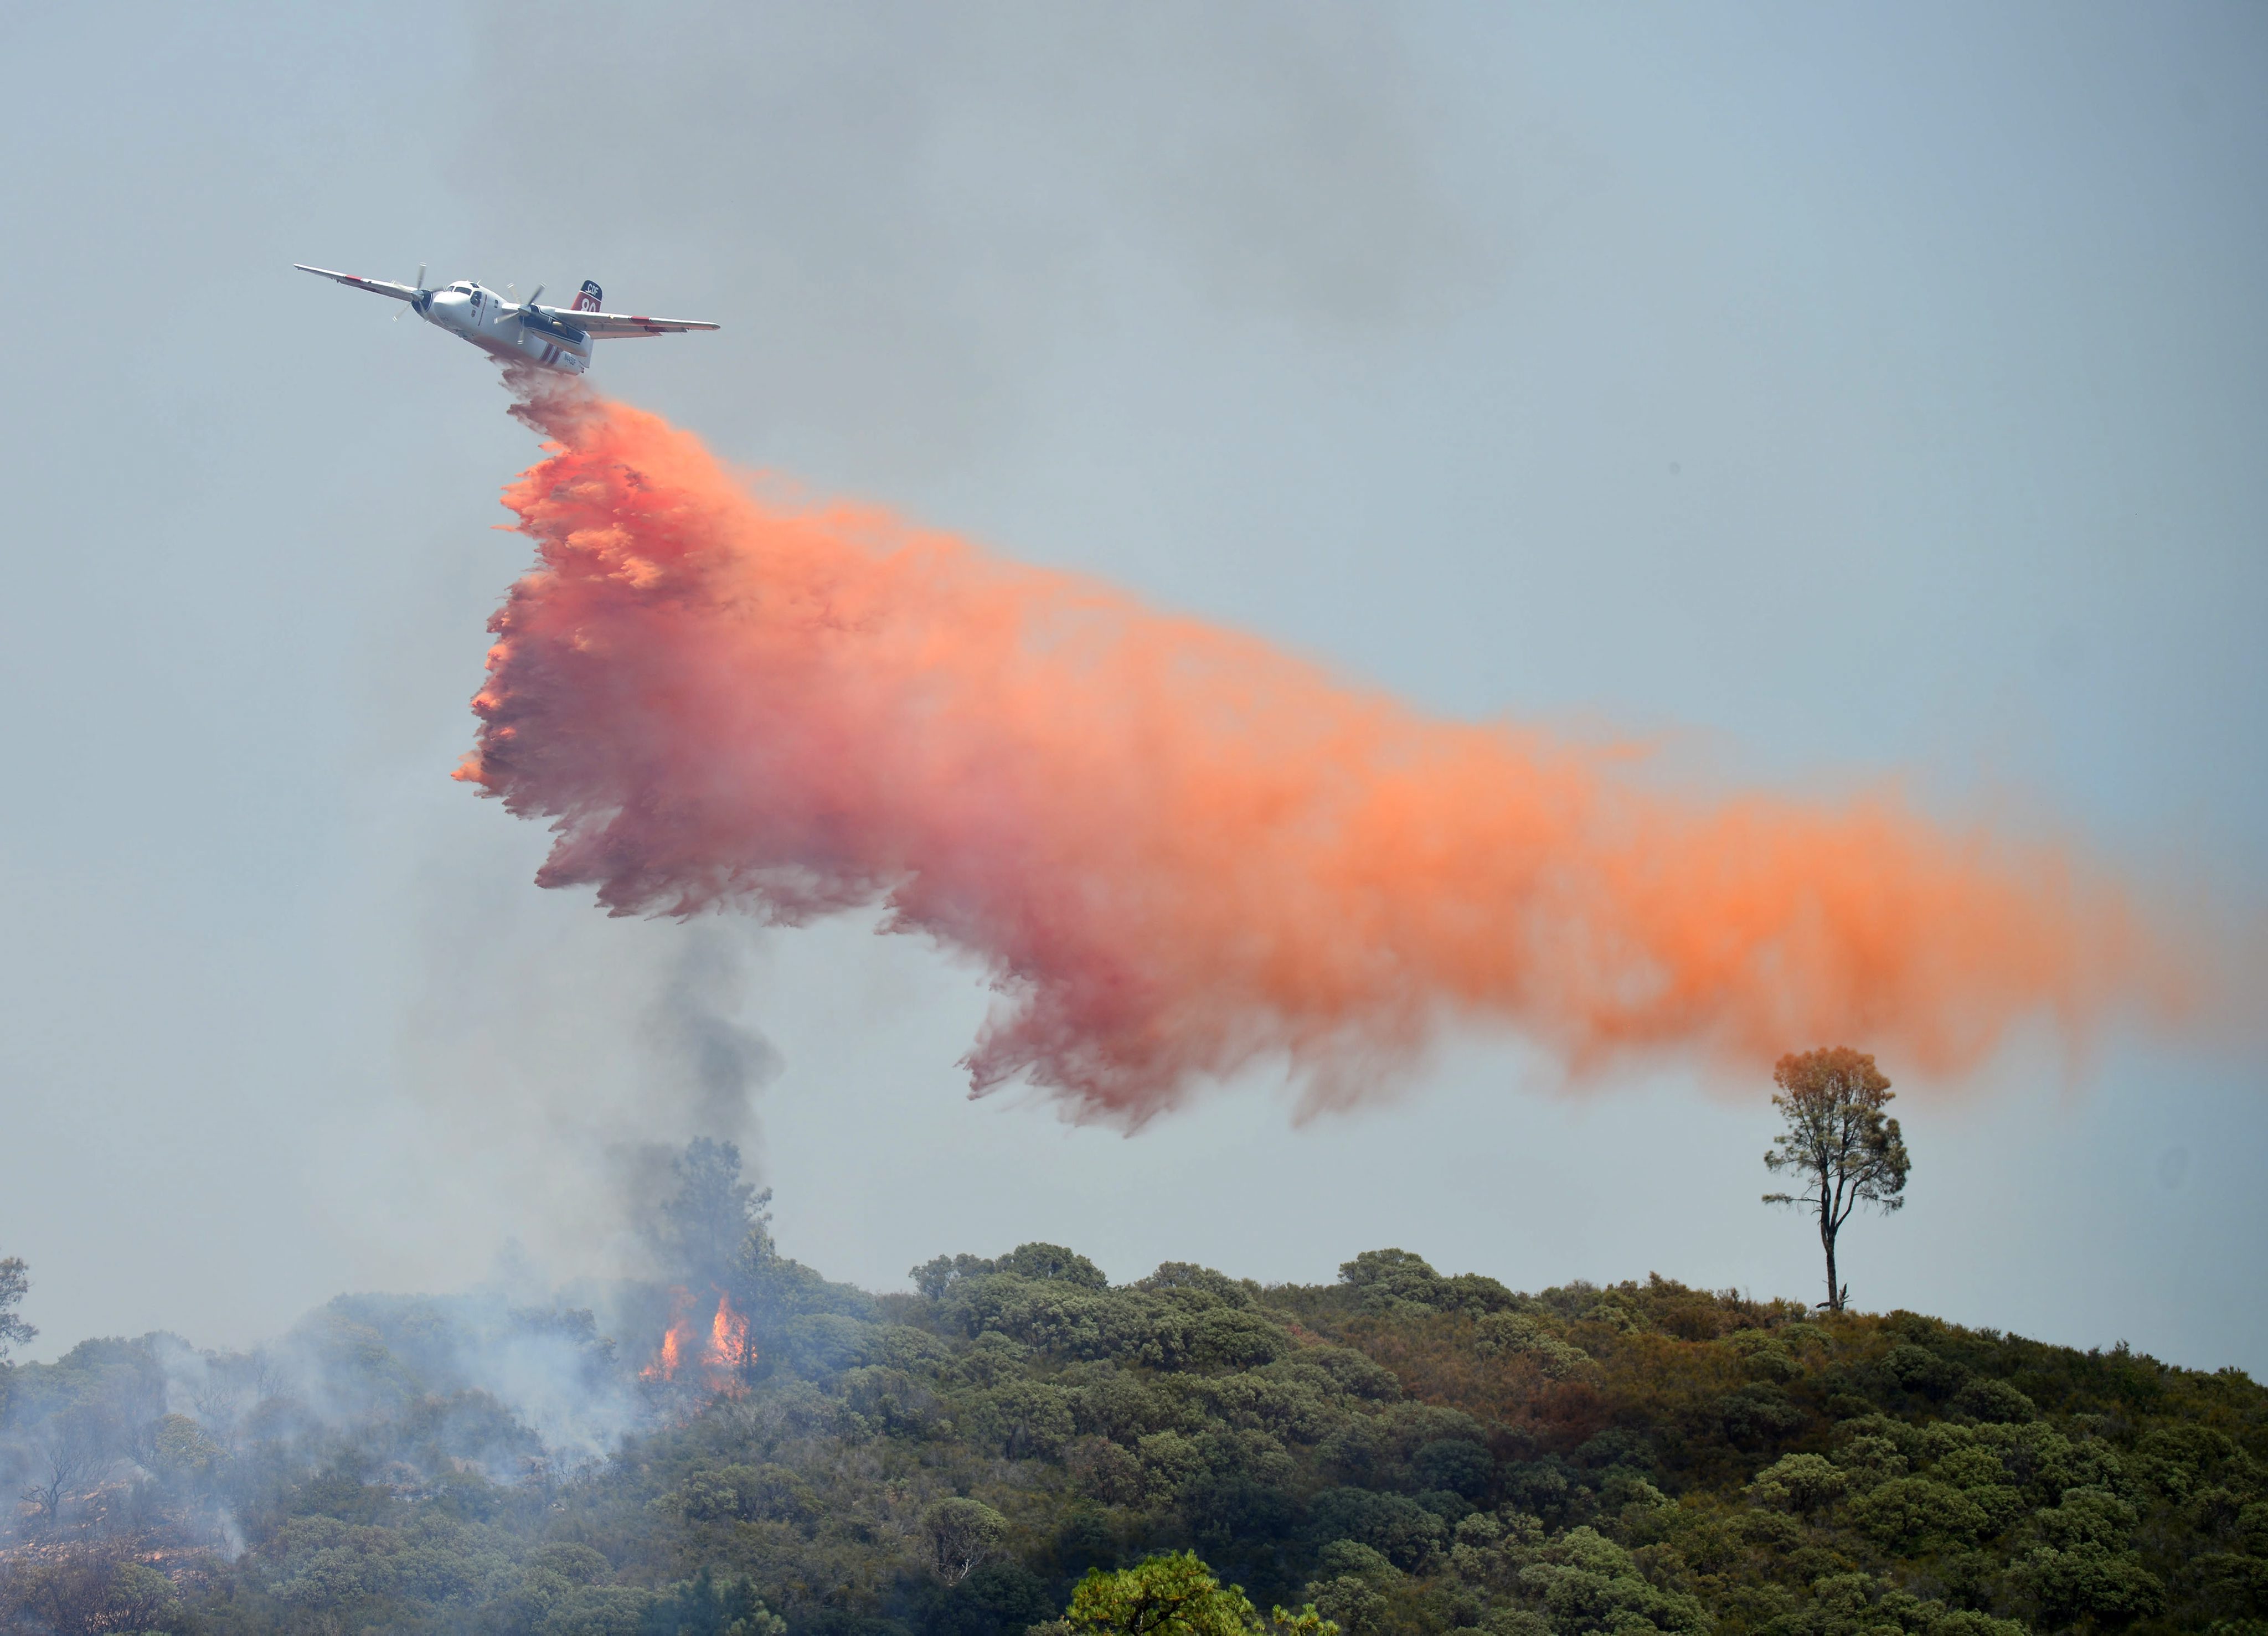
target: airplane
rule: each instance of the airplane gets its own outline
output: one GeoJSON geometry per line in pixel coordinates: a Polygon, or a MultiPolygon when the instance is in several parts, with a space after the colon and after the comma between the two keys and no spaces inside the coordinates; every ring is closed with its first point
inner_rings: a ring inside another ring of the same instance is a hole
{"type": "Polygon", "coordinates": [[[718,323],[613,313],[601,311],[602,291],[597,283],[585,280],[571,308],[540,306],[541,284],[524,304],[471,281],[460,281],[438,289],[424,287],[425,267],[420,266],[416,284],[408,285],[295,263],[296,269],[407,303],[420,317],[500,358],[578,375],[590,369],[592,343],[594,340],[720,329],[718,323]]]}

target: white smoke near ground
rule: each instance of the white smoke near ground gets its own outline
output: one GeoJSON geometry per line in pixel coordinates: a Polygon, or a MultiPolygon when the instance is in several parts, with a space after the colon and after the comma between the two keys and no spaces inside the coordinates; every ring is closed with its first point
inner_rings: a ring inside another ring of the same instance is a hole
{"type": "Polygon", "coordinates": [[[240,1551],[243,1537],[223,1488],[207,1482],[226,1463],[259,1454],[309,1468],[348,1463],[407,1492],[436,1492],[468,1478],[504,1487],[572,1480],[657,1419],[656,1404],[590,1308],[517,1305],[497,1291],[452,1296],[342,1295],[269,1343],[247,1352],[204,1350],[172,1333],[84,1342],[55,1363],[19,1371],[0,1435],[0,1477],[22,1500],[7,1530],[32,1541],[61,1532],[121,1536],[145,1531],[162,1513],[172,1529],[206,1547],[240,1551]]]}
{"type": "MultiPolygon", "coordinates": [[[[71,1538],[239,1555],[246,1542],[235,1514],[271,1472],[336,1473],[415,1500],[556,1488],[582,1479],[640,1433],[674,1419],[714,1380],[676,1381],[649,1367],[697,1271],[674,1259],[703,1223],[729,1256],[747,1239],[762,1246],[762,1194],[741,1179],[737,1146],[703,1139],[663,1158],[646,1198],[618,1206],[641,1215],[653,1280],[592,1279],[554,1288],[517,1244],[508,1244],[492,1279],[473,1291],[437,1294],[361,1293],[337,1296],[264,1344],[245,1350],[204,1349],[172,1332],[82,1341],[55,1360],[0,1373],[0,1486],[22,1499],[12,1515],[0,1514],[0,1557],[71,1538]]],[[[704,984],[731,976],[731,963],[696,950],[659,1015],[704,1062],[716,1096],[737,1096],[772,1060],[764,1042],[703,1010],[704,984]]]]}
{"type": "Polygon", "coordinates": [[[398,1417],[419,1397],[451,1405],[440,1413],[435,1439],[448,1459],[498,1484],[516,1483],[541,1470],[571,1470],[602,1459],[642,1423],[633,1375],[591,1310],[559,1305],[519,1306],[497,1291],[441,1296],[342,1296],[311,1315],[263,1353],[291,1404],[330,1430],[347,1432],[398,1417]]]}

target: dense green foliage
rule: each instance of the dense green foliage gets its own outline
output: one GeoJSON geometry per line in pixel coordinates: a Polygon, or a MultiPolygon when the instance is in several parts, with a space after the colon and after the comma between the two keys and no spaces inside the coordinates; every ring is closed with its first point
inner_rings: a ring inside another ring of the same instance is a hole
{"type": "Polygon", "coordinates": [[[1080,1630],[1101,1630],[1111,1572],[1186,1550],[1257,1606],[1311,1604],[1351,1636],[1436,1632],[1904,1632],[1935,1636],[2094,1629],[2268,1631],[2268,1396],[2241,1374],[2184,1372],[2120,1350],[2083,1353],[1904,1314],[1830,1315],[1651,1280],[1523,1295],[1394,1249],[1363,1255],[1330,1286],[1267,1288],[1185,1264],[1116,1287],[1084,1256],[1051,1245],[927,1264],[912,1294],[871,1296],[779,1256],[758,1219],[717,1280],[751,1325],[758,1355],[727,1376],[631,1383],[669,1309],[659,1291],[622,1310],[651,1325],[621,1362],[585,1315],[517,1314],[637,1410],[637,1427],[610,1455],[578,1465],[547,1454],[511,1408],[466,1380],[438,1338],[469,1320],[442,1301],[339,1301],[310,1325],[320,1371],[284,1380],[273,1360],[199,1359],[167,1338],[85,1344],[56,1364],[17,1368],[6,1437],[23,1505],[0,1603],[23,1631],[740,1632],[757,1636],[1011,1636],[1064,1619],[1089,1571],[1080,1630]]]}
{"type": "Polygon", "coordinates": [[[1157,1554],[1123,1569],[1093,1568],[1075,1585],[1064,1620],[1030,1628],[1047,1636],[1340,1636],[1338,1625],[1323,1620],[1311,1605],[1294,1614],[1278,1607],[1263,1619],[1238,1587],[1224,1586],[1193,1551],[1157,1554]]]}

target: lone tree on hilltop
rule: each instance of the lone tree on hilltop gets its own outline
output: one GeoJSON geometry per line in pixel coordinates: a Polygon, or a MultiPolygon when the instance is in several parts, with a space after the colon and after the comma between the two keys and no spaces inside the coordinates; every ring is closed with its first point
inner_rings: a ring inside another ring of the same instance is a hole
{"type": "Polygon", "coordinates": [[[1765,1203],[1815,1209],[1826,1264],[1830,1310],[1842,1311],[1849,1292],[1837,1279],[1837,1235],[1856,1205],[1864,1201],[1887,1212],[1900,1209],[1911,1162],[1896,1119],[1885,1116],[1891,1084],[1868,1055],[1844,1046],[1784,1056],[1775,1066],[1775,1103],[1785,1126],[1764,1160],[1771,1172],[1793,1171],[1803,1180],[1801,1192],[1764,1194],[1765,1203]]]}

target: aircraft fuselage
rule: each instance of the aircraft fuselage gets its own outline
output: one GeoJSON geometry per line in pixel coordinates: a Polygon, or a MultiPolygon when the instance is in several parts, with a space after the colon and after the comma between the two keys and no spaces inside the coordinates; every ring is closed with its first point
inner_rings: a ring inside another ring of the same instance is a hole
{"type": "Polygon", "coordinates": [[[437,290],[412,304],[422,319],[499,357],[574,374],[586,372],[591,364],[590,339],[567,319],[525,314],[517,304],[476,283],[461,281],[437,290]]]}

